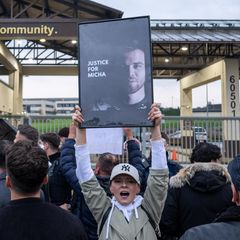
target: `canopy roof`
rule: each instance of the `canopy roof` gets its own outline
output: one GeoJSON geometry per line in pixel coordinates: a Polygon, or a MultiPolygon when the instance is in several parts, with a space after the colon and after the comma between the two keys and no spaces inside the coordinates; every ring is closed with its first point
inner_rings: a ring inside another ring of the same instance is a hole
{"type": "Polygon", "coordinates": [[[240,20],[151,20],[151,35],[153,46],[153,69],[155,78],[176,78],[178,79],[185,75],[198,70],[214,62],[224,58],[236,58],[240,59],[240,20]]]}
{"type": "MultiPolygon", "coordinates": [[[[153,74],[154,78],[174,78],[179,79],[188,74],[196,71],[214,62],[224,58],[235,58],[240,59],[240,20],[151,20],[152,55],[153,61],[153,74]]],[[[121,18],[124,12],[88,0],[13,0],[0,0],[0,18],[7,19],[39,19],[75,19],[82,21],[121,18]]],[[[72,43],[71,39],[67,40],[51,40],[44,42],[23,40],[20,45],[18,40],[10,40],[4,40],[5,44],[20,62],[23,65],[73,65],[77,64],[77,45],[72,43]]]]}

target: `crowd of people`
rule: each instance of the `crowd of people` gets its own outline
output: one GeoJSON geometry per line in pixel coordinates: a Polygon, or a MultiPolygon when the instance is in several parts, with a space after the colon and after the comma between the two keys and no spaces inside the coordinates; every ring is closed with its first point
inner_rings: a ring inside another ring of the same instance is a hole
{"type": "Polygon", "coordinates": [[[216,145],[205,142],[197,144],[192,151],[189,164],[184,167],[168,158],[167,149],[168,138],[166,134],[161,131],[161,124],[162,115],[157,105],[153,103],[147,118],[154,123],[151,129],[151,152],[149,158],[144,157],[141,151],[141,144],[128,127],[124,129],[126,140],[124,147],[128,154],[128,161],[121,164],[115,155],[108,152],[100,155],[93,170],[88,147],[92,142],[87,142],[86,129],[78,127],[84,122],[84,117],[78,107],[72,115],[72,124],[56,133],[49,132],[40,135],[36,129],[28,125],[19,125],[15,140],[11,142],[7,140],[0,140],[0,239],[13,240],[53,239],[104,240],[133,240],[156,239],[169,240],[178,239],[183,240],[224,239],[235,240],[239,238],[240,228],[240,155],[236,156],[226,167],[221,163],[221,149],[216,145]]]}

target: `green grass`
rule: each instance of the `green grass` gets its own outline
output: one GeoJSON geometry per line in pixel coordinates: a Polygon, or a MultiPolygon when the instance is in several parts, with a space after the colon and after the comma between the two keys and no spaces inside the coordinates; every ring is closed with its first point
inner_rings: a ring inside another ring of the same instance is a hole
{"type": "Polygon", "coordinates": [[[43,121],[41,120],[34,120],[31,125],[36,128],[39,132],[40,133],[54,132],[57,133],[61,128],[65,127],[69,127],[72,121],[71,119],[48,119],[43,121]]]}
{"type": "MultiPolygon", "coordinates": [[[[39,132],[40,133],[54,132],[57,133],[60,129],[64,127],[69,127],[72,121],[70,116],[69,118],[65,118],[45,119],[35,119],[33,120],[31,125],[36,128],[39,132]]],[[[220,122],[216,120],[205,121],[201,120],[194,120],[190,122],[191,126],[197,126],[205,128],[205,129],[211,129],[211,131],[218,132],[220,133],[222,128],[221,122],[220,122]]],[[[180,120],[178,119],[166,119],[162,122],[161,126],[162,130],[168,134],[172,133],[180,129],[180,120]]],[[[146,131],[150,131],[150,128],[147,128],[146,131]]],[[[209,130],[208,130],[209,134],[210,134],[209,130]]]]}

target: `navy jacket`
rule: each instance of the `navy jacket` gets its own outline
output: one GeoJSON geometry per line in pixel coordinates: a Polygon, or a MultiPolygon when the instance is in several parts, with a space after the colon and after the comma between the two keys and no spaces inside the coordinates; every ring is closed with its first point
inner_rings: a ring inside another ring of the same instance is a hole
{"type": "MultiPolygon", "coordinates": [[[[74,191],[74,195],[72,205],[72,212],[78,216],[81,220],[84,226],[88,236],[90,240],[98,240],[97,233],[97,224],[91,212],[88,208],[83,196],[80,185],[75,172],[76,168],[75,149],[74,147],[75,141],[74,139],[66,139],[62,147],[61,152],[61,157],[60,162],[62,169],[63,174],[64,174],[67,181],[74,191]]],[[[148,175],[148,173],[143,163],[146,161],[142,158],[142,154],[139,145],[133,140],[128,141],[128,145],[129,163],[133,165],[138,169],[140,177],[142,180],[143,185],[141,187],[141,193],[143,193],[146,187],[146,183],[148,175]]],[[[104,189],[110,197],[109,185],[110,181],[110,177],[106,177],[96,176],[100,184],[104,189]]]]}
{"type": "MultiPolygon", "coordinates": [[[[146,188],[148,175],[149,175],[149,169],[151,166],[151,154],[148,160],[143,156],[138,143],[134,140],[129,140],[127,143],[128,149],[127,147],[128,151],[129,163],[136,167],[139,173],[139,174],[141,181],[141,189],[140,194],[143,195],[146,188]]],[[[181,168],[183,168],[180,164],[172,160],[168,160],[168,154],[166,151],[167,163],[169,171],[169,178],[177,174],[181,168]]]]}
{"type": "Polygon", "coordinates": [[[127,142],[128,156],[129,164],[130,164],[136,167],[138,171],[141,182],[140,196],[141,195],[143,195],[147,185],[147,180],[149,173],[149,167],[150,165],[148,161],[142,155],[139,144],[134,140],[130,140],[127,142]]]}
{"type": "Polygon", "coordinates": [[[48,183],[50,199],[50,202],[54,204],[59,206],[65,203],[69,204],[71,200],[71,189],[63,174],[62,169],[60,163],[60,152],[55,153],[49,156],[49,161],[51,162],[51,166],[49,168],[48,175],[49,179],[48,183]]]}
{"type": "MultiPolygon", "coordinates": [[[[63,174],[64,174],[67,181],[73,190],[74,192],[71,209],[72,213],[73,213],[79,217],[83,224],[86,232],[88,236],[89,240],[98,240],[97,231],[97,224],[94,218],[85,201],[83,194],[82,194],[80,185],[75,172],[76,168],[75,149],[74,147],[75,141],[74,139],[66,139],[62,147],[61,152],[60,164],[61,164],[63,174]]],[[[101,186],[104,188],[109,196],[109,183],[110,177],[104,177],[96,176],[101,186]]]]}

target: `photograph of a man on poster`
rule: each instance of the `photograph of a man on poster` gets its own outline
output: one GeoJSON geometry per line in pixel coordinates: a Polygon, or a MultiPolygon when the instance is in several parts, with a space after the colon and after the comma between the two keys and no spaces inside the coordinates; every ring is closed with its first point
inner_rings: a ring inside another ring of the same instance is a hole
{"type": "Polygon", "coordinates": [[[147,114],[153,101],[152,90],[151,59],[151,49],[149,31],[149,17],[139,17],[141,18],[115,20],[97,23],[86,24],[80,25],[80,93],[80,105],[84,114],[86,127],[112,127],[135,126],[150,126],[151,124],[147,119],[147,114]],[[103,34],[107,28],[115,29],[109,35],[103,34]],[[94,31],[95,37],[92,36],[94,31]]]}
{"type": "Polygon", "coordinates": [[[123,100],[118,101],[117,105],[111,105],[112,103],[113,97],[108,99],[104,98],[104,96],[94,103],[92,110],[97,111],[103,111],[111,109],[120,110],[121,108],[125,108],[129,107],[133,109],[142,109],[142,110],[147,108],[147,99],[145,91],[145,83],[146,79],[145,74],[145,55],[144,51],[138,45],[136,40],[131,46],[127,47],[124,50],[121,66],[123,79],[122,80],[124,88],[122,92],[122,96],[123,100]]]}

